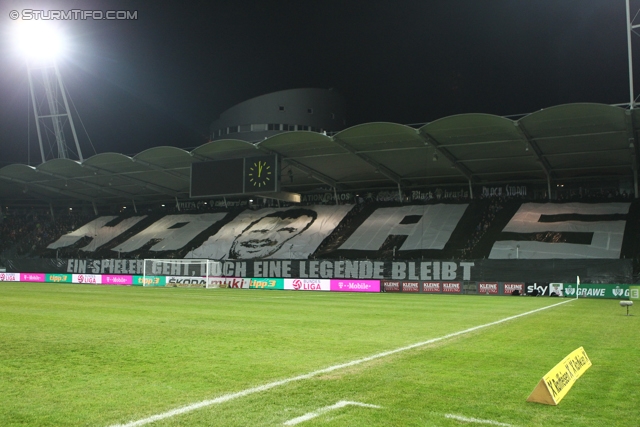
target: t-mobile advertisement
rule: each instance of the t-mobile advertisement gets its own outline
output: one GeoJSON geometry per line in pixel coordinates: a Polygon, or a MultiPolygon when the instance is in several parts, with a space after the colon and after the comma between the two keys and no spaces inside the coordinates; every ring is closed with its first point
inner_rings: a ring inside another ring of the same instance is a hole
{"type": "Polygon", "coordinates": [[[334,291],[343,292],[380,292],[380,280],[353,280],[343,279],[337,280],[335,279],[330,281],[330,290],[336,292],[334,291]]]}
{"type": "Polygon", "coordinates": [[[21,273],[20,276],[20,281],[25,282],[45,282],[45,274],[41,273],[21,273]]]}
{"type": "Polygon", "coordinates": [[[133,276],[128,275],[102,275],[102,284],[111,285],[116,285],[127,286],[132,285],[133,276]]]}

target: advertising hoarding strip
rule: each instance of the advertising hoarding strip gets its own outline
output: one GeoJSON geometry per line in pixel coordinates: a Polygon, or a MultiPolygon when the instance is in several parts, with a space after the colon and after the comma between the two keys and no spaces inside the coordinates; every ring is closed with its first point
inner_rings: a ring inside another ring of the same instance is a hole
{"type": "Polygon", "coordinates": [[[226,394],[213,399],[205,400],[184,406],[162,413],[145,418],[123,424],[112,425],[111,427],[135,427],[144,425],[194,411],[201,408],[223,403],[243,397],[268,390],[294,382],[309,379],[321,374],[325,374],[396,354],[466,334],[513,320],[549,309],[574,301],[572,298],[561,302],[526,312],[504,318],[496,321],[455,332],[449,334],[395,349],[386,351],[348,362],[332,366],[307,373],[243,390],[238,392],[226,394]]]}

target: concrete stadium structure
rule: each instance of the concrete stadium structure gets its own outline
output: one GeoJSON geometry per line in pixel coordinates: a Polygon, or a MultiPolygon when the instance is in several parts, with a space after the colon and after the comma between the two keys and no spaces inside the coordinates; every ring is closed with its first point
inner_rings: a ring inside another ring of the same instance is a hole
{"type": "Polygon", "coordinates": [[[346,105],[344,97],[334,90],[330,89],[308,88],[302,88],[275,92],[253,98],[236,105],[223,112],[211,125],[211,140],[228,139],[237,139],[249,142],[257,142],[286,131],[309,131],[323,133],[332,133],[342,130],[346,124],[346,105]]]}

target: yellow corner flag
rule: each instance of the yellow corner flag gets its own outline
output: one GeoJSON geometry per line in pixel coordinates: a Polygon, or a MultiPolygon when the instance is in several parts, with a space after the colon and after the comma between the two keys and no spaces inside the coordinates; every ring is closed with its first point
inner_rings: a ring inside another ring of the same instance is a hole
{"type": "Polygon", "coordinates": [[[592,364],[583,347],[580,347],[572,352],[546,374],[540,381],[527,399],[528,402],[534,402],[551,405],[556,405],[561,401],[571,388],[575,382],[592,364]]]}

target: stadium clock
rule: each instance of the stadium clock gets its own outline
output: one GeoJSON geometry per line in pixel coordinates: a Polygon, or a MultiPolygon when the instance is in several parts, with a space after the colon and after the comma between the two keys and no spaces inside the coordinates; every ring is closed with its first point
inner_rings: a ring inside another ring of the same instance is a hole
{"type": "Polygon", "coordinates": [[[245,183],[247,189],[271,190],[271,191],[275,189],[275,166],[274,157],[262,158],[255,160],[247,159],[247,175],[245,183]]]}

